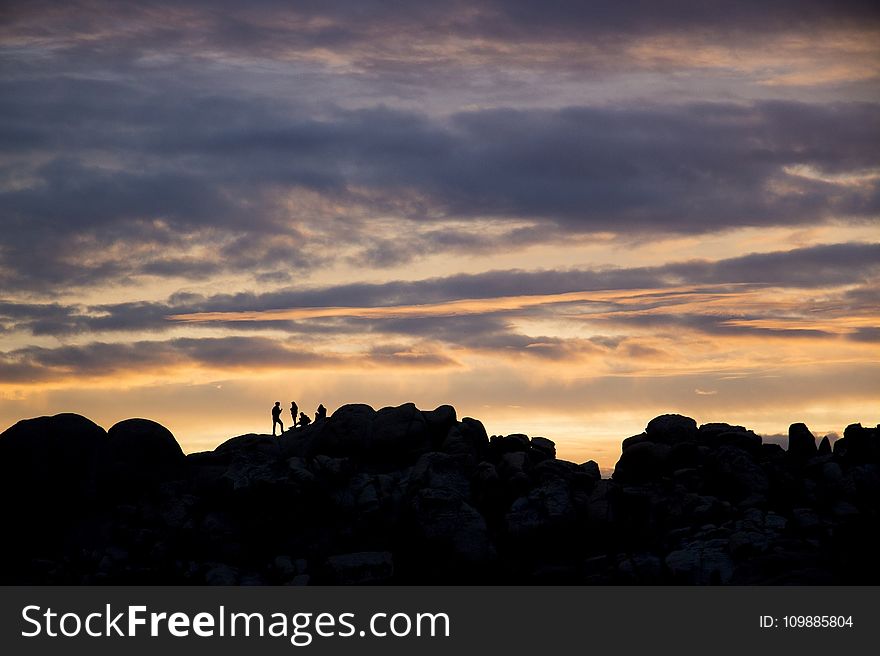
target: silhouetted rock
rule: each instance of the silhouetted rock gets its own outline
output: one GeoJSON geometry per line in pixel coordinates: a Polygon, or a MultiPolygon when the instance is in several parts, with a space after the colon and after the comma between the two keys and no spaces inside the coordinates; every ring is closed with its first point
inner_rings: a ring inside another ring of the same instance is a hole
{"type": "Polygon", "coordinates": [[[804,423],[795,423],[790,426],[789,431],[788,456],[800,460],[806,460],[816,455],[817,450],[815,438],[804,423]]]}
{"type": "Polygon", "coordinates": [[[489,439],[481,422],[465,416],[461,422],[450,427],[441,444],[440,450],[447,453],[463,458],[465,463],[474,464],[485,458],[489,447],[489,439]]]}
{"type": "Polygon", "coordinates": [[[408,487],[412,495],[420,490],[429,489],[443,490],[455,494],[464,500],[470,496],[470,484],[461,467],[453,457],[443,453],[432,452],[423,454],[413,467],[408,478],[408,487]]]}
{"type": "Polygon", "coordinates": [[[505,436],[491,436],[489,445],[491,450],[496,457],[507,453],[516,452],[525,452],[529,450],[530,445],[530,441],[527,435],[521,434],[512,434],[505,436]]]}
{"type": "Polygon", "coordinates": [[[489,539],[486,522],[482,515],[454,491],[436,488],[418,491],[412,498],[411,507],[414,515],[417,534],[422,541],[418,548],[418,552],[431,558],[420,566],[426,568],[422,575],[433,580],[435,574],[455,574],[458,567],[472,567],[485,563],[494,557],[494,550],[489,539]]]}
{"type": "Polygon", "coordinates": [[[457,414],[455,408],[449,405],[442,405],[431,411],[423,411],[422,414],[427,424],[429,430],[435,442],[444,438],[457,422],[457,414]]]}
{"type": "Polygon", "coordinates": [[[708,487],[719,497],[735,502],[747,502],[753,504],[764,501],[770,485],[767,474],[759,465],[749,453],[739,448],[725,445],[712,452],[707,459],[708,487]]]}
{"type": "Polygon", "coordinates": [[[530,441],[530,450],[541,459],[547,458],[552,459],[556,457],[556,448],[554,442],[544,437],[532,437],[530,441]]]}
{"type": "Polygon", "coordinates": [[[392,459],[402,455],[408,458],[422,453],[431,447],[429,439],[428,422],[414,404],[409,403],[396,407],[388,407],[380,409],[376,414],[373,430],[367,451],[370,455],[392,459]]]}
{"type": "Polygon", "coordinates": [[[670,444],[695,440],[698,435],[697,423],[691,418],[676,414],[667,414],[656,417],[649,422],[646,428],[647,439],[657,443],[670,444]]]}
{"type": "Polygon", "coordinates": [[[385,551],[380,552],[361,552],[331,556],[328,560],[328,565],[333,577],[333,582],[342,585],[354,585],[377,584],[389,581],[392,577],[394,570],[392,553],[385,551]]]}
{"type": "Polygon", "coordinates": [[[642,442],[649,441],[646,433],[641,433],[641,434],[629,437],[623,440],[621,446],[623,451],[627,450],[629,447],[642,442]]]}
{"type": "Polygon", "coordinates": [[[162,425],[147,419],[129,419],[117,423],[108,430],[108,454],[111,462],[135,465],[143,469],[181,464],[185,457],[181,448],[171,432],[162,425]]]}
{"type": "Polygon", "coordinates": [[[590,460],[580,465],[580,469],[590,478],[595,481],[601,480],[600,470],[597,462],[590,460]]]}
{"type": "Polygon", "coordinates": [[[0,542],[0,584],[203,584],[244,585],[488,583],[659,584],[880,583],[880,459],[878,430],[852,423],[832,446],[827,437],[819,446],[803,424],[792,425],[789,450],[767,443],[746,427],[721,423],[702,424],[680,415],[664,415],[649,422],[645,433],[625,439],[611,479],[603,480],[594,460],[580,465],[557,458],[553,441],[521,434],[488,437],[482,424],[445,405],[426,412],[408,404],[377,410],[365,405],[345,405],[329,417],[276,436],[251,434],[230,438],[212,451],[183,455],[172,434],[156,423],[141,419],[119,422],[108,433],[82,416],[64,415],[21,421],[0,436],[0,519],[6,540],[0,542]]]}
{"type": "Polygon", "coordinates": [[[656,444],[650,441],[643,441],[632,445],[624,451],[615,467],[613,477],[615,481],[625,483],[643,483],[655,480],[664,474],[671,449],[667,444],[656,444]]]}
{"type": "Polygon", "coordinates": [[[733,446],[749,452],[752,456],[757,457],[761,451],[762,441],[760,437],[753,432],[740,426],[729,426],[725,424],[714,424],[710,425],[716,430],[705,430],[706,424],[700,428],[700,443],[715,448],[722,446],[733,446]]]}
{"type": "Polygon", "coordinates": [[[532,489],[528,494],[515,500],[507,515],[507,529],[510,534],[521,536],[558,529],[575,519],[575,509],[571,496],[570,486],[561,478],[553,478],[532,489]]]}
{"type": "Polygon", "coordinates": [[[217,564],[209,568],[205,575],[205,584],[212,585],[226,586],[239,584],[240,579],[238,570],[227,565],[223,564],[217,564]]]}
{"type": "Polygon", "coordinates": [[[3,498],[14,499],[16,504],[43,506],[45,512],[52,512],[58,508],[92,501],[95,497],[98,469],[105,456],[108,443],[106,431],[90,420],[77,414],[66,413],[20,421],[0,435],[0,483],[3,498]]]}
{"type": "Polygon", "coordinates": [[[729,552],[729,541],[724,539],[711,539],[707,540],[698,540],[688,543],[681,549],[671,552],[666,556],[665,563],[675,582],[701,585],[724,584],[729,583],[734,573],[734,565],[729,552]]]}
{"type": "MultiPolygon", "coordinates": [[[[382,408],[378,412],[365,405],[345,405],[336,410],[326,422],[315,435],[311,444],[311,453],[338,456],[344,455],[372,462],[390,462],[411,461],[431,448],[429,424],[424,415],[410,402],[397,407],[382,408]]],[[[431,429],[442,426],[444,411],[438,415],[432,415],[431,429]]]]}
{"type": "Polygon", "coordinates": [[[880,461],[880,427],[872,429],[863,427],[860,423],[848,425],[844,432],[844,436],[836,441],[834,445],[834,454],[847,461],[854,464],[876,463],[880,461]]]}

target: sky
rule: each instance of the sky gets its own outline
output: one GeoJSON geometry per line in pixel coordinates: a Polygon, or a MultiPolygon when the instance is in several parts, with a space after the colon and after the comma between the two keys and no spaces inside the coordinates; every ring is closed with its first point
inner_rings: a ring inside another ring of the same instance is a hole
{"type": "Polygon", "coordinates": [[[338,407],[342,404],[456,406],[459,415],[480,418],[490,434],[528,433],[556,440],[559,457],[614,467],[623,438],[641,432],[652,417],[668,412],[747,426],[766,436],[784,434],[792,422],[803,421],[818,435],[841,432],[849,422],[880,422],[880,13],[875,2],[757,1],[367,0],[125,2],[8,0],[0,5],[0,430],[25,417],[78,411],[107,428],[120,419],[148,416],[171,429],[187,452],[209,449],[235,434],[269,431],[271,404],[338,407]]]}

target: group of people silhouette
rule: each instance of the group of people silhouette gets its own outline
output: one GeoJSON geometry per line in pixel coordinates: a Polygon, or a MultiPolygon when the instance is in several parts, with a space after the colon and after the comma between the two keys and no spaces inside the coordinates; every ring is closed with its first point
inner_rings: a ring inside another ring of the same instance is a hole
{"type": "MultiPolygon", "coordinates": [[[[303,412],[299,412],[299,417],[297,418],[298,407],[295,401],[291,402],[290,412],[292,420],[292,424],[291,429],[296,428],[298,426],[302,428],[307,426],[311,423],[311,419],[303,412]]],[[[276,425],[280,426],[281,434],[285,431],[281,418],[282,410],[280,401],[276,401],[271,411],[273,422],[272,426],[273,436],[276,436],[275,429],[276,425]]],[[[320,403],[315,413],[315,421],[326,419],[327,409],[320,403]]]]}

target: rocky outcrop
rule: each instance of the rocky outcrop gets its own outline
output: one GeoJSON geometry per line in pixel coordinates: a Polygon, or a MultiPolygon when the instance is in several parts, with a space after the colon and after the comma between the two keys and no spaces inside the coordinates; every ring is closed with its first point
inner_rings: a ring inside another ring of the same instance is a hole
{"type": "Polygon", "coordinates": [[[152,469],[181,464],[184,459],[184,453],[172,433],[162,425],[147,419],[129,419],[117,423],[108,430],[108,454],[112,463],[119,464],[135,465],[142,469],[152,469]]]}
{"type": "Polygon", "coordinates": [[[817,448],[815,438],[804,423],[795,423],[790,426],[789,431],[789,441],[787,455],[791,458],[802,460],[807,460],[817,454],[817,448]]]}
{"type": "Polygon", "coordinates": [[[106,455],[108,439],[105,430],[88,419],[77,414],[66,413],[48,417],[42,417],[20,421],[0,435],[0,489],[5,510],[23,506],[45,507],[48,512],[93,501],[97,494],[98,473],[106,455]]]}
{"type": "Polygon", "coordinates": [[[621,456],[610,479],[601,479],[596,462],[578,464],[559,459],[552,440],[520,434],[488,436],[482,424],[446,405],[427,412],[410,404],[377,410],[365,405],[345,405],[328,417],[278,437],[251,434],[230,438],[212,451],[184,456],[173,435],[157,423],[138,418],[115,424],[108,433],[84,417],[67,414],[22,421],[0,435],[0,514],[5,538],[0,549],[0,583],[113,584],[146,583],[248,585],[481,583],[626,584],[710,584],[879,583],[880,571],[880,430],[853,423],[833,445],[828,437],[819,444],[804,424],[792,424],[787,451],[741,426],[719,423],[703,425],[680,415],[661,415],[648,423],[643,433],[623,440],[621,456]]]}

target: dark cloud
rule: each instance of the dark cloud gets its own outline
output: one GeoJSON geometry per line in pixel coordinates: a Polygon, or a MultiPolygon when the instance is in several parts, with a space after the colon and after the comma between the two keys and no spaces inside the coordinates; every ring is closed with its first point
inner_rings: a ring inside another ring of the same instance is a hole
{"type": "Polygon", "coordinates": [[[668,313],[631,314],[625,312],[618,314],[611,313],[600,318],[592,317],[586,320],[594,323],[649,329],[656,334],[675,334],[683,329],[716,336],[745,336],[766,338],[771,337],[800,338],[834,338],[836,334],[825,330],[800,328],[796,324],[785,328],[786,321],[778,318],[772,313],[758,315],[754,314],[715,313],[711,314],[700,314],[688,312],[668,313]],[[782,327],[769,327],[756,324],[751,326],[748,321],[757,321],[775,318],[782,327]]]}
{"type": "Polygon", "coordinates": [[[127,343],[92,342],[88,344],[50,348],[33,346],[0,353],[0,379],[8,383],[37,383],[62,379],[66,376],[82,379],[143,373],[158,374],[174,368],[192,366],[233,370],[316,368],[327,366],[451,366],[456,362],[444,354],[398,349],[391,352],[379,349],[354,356],[305,350],[267,337],[230,336],[218,338],[181,338],[164,341],[143,341],[127,343]]]}
{"type": "Polygon", "coordinates": [[[146,275],[200,279],[226,270],[275,275],[301,273],[342,255],[373,266],[397,265],[433,252],[480,252],[538,239],[558,240],[565,234],[605,231],[627,236],[702,233],[744,226],[807,225],[833,218],[867,220],[880,209],[877,178],[865,177],[859,185],[837,183],[829,176],[855,174],[876,166],[880,131],[880,105],[865,103],[815,105],[795,102],[705,103],[640,108],[575,107],[559,110],[489,109],[439,117],[385,108],[352,111],[326,107],[322,113],[285,101],[184,89],[164,78],[147,84],[50,76],[35,80],[0,81],[1,151],[11,164],[0,169],[0,200],[4,208],[0,246],[0,288],[48,290],[146,275]],[[446,228],[447,220],[476,222],[487,217],[545,227],[515,228],[493,241],[478,233],[446,228]],[[427,230],[402,230],[398,241],[374,232],[370,217],[389,217],[427,230]],[[343,211],[334,218],[290,200],[290,195],[305,191],[343,211]],[[202,245],[197,262],[191,252],[202,245]]]}
{"type": "Polygon", "coordinates": [[[478,78],[501,68],[502,86],[527,84],[513,72],[528,67],[529,46],[542,49],[535,65],[559,72],[572,47],[636,65],[625,49],[648,35],[695,35],[714,44],[722,31],[737,35],[803,29],[872,29],[880,14],[870,2],[742,2],[725,7],[693,1],[656,4],[637,2],[315,2],[72,2],[6,3],[0,28],[0,48],[10,65],[0,71],[0,278],[2,291],[51,291],[156,277],[204,280],[220,273],[244,273],[262,282],[297,278],[336,259],[369,267],[398,266],[430,254],[484,253],[599,231],[640,238],[750,226],[811,224],[827,220],[872,220],[880,204],[877,177],[846,185],[833,178],[877,167],[880,106],[874,103],[754,102],[601,104],[549,109],[520,109],[516,92],[500,103],[485,99],[478,78]],[[425,96],[441,81],[450,88],[470,85],[481,109],[463,112],[435,107],[425,96]],[[486,218],[514,222],[498,234],[485,234],[480,223],[486,218]],[[374,230],[376,217],[399,222],[384,232],[374,230]]]}
{"type": "MultiPolygon", "coordinates": [[[[879,22],[876,3],[856,0],[830,3],[819,0],[786,0],[769,3],[753,0],[730,3],[708,3],[697,0],[676,0],[650,4],[639,0],[603,0],[586,3],[573,0],[536,1],[532,0],[451,0],[441,3],[428,0],[410,0],[404,3],[385,0],[359,0],[328,2],[301,1],[294,3],[267,0],[244,3],[191,0],[183,2],[154,1],[124,2],[67,1],[14,3],[7,11],[6,24],[21,35],[70,41],[67,47],[82,56],[89,54],[136,57],[156,52],[189,52],[196,48],[229,54],[242,53],[270,57],[282,52],[322,48],[340,52],[407,33],[414,40],[436,39],[438,34],[456,38],[538,44],[550,39],[603,38],[700,31],[718,37],[739,32],[763,33],[821,26],[868,26],[879,22]],[[123,34],[109,28],[122,24],[130,26],[123,34]]],[[[384,56],[392,60],[396,52],[388,47],[384,56]]]]}
{"type": "Polygon", "coordinates": [[[445,302],[462,299],[489,299],[504,296],[541,295],[600,290],[651,289],[682,285],[726,285],[739,284],[807,288],[819,288],[831,285],[859,284],[880,273],[880,244],[860,243],[843,243],[740,256],[716,261],[700,260],[649,267],[592,269],[524,270],[501,270],[472,274],[462,274],[412,281],[392,281],[384,283],[355,283],[305,290],[281,290],[265,294],[243,293],[208,297],[188,296],[173,299],[178,307],[186,305],[192,312],[261,310],[337,306],[365,307],[445,302]]]}
{"type": "Polygon", "coordinates": [[[874,343],[880,342],[880,327],[862,327],[855,329],[850,335],[849,333],[848,338],[854,341],[874,343]]]}
{"type": "MultiPolygon", "coordinates": [[[[834,306],[849,311],[870,310],[876,306],[875,280],[880,270],[880,244],[843,243],[748,255],[714,261],[673,262],[661,266],[611,269],[525,270],[502,270],[409,281],[391,281],[383,283],[353,283],[308,289],[284,289],[267,293],[245,292],[207,296],[189,293],[174,294],[163,302],[144,301],[94,305],[76,305],[0,302],[0,321],[12,329],[39,335],[62,335],[123,331],[164,331],[181,325],[168,316],[192,313],[282,310],[298,308],[345,307],[374,307],[436,303],[466,299],[490,299],[507,296],[547,295],[606,290],[649,290],[638,299],[638,309],[643,310],[673,306],[687,301],[693,292],[663,289],[678,286],[702,286],[700,293],[729,294],[744,286],[819,289],[830,286],[855,285],[835,298],[834,306]]],[[[207,325],[222,325],[239,330],[275,329],[302,334],[342,334],[374,329],[444,339],[446,330],[460,337],[498,332],[509,338],[506,322],[511,313],[488,310],[477,316],[384,319],[380,321],[361,319],[319,319],[296,321],[257,320],[246,322],[221,321],[207,325]]],[[[591,306],[600,313],[615,309],[608,301],[576,301],[581,311],[591,306]]],[[[715,325],[729,317],[716,317],[709,324],[715,325]]]]}
{"type": "Polygon", "coordinates": [[[677,277],[687,283],[709,284],[744,283],[803,288],[817,288],[862,282],[880,271],[880,243],[843,243],[807,247],[783,252],[755,253],[713,262],[701,261],[668,264],[656,269],[658,273],[664,272],[667,281],[677,277]]]}
{"type": "Polygon", "coordinates": [[[585,355],[602,351],[593,341],[576,338],[565,339],[556,337],[528,335],[518,331],[512,324],[508,316],[502,313],[487,313],[473,316],[463,316],[366,320],[355,320],[346,322],[353,333],[371,333],[380,336],[397,335],[438,341],[453,347],[484,353],[498,354],[513,357],[525,356],[549,360],[573,359],[585,355]]]}

